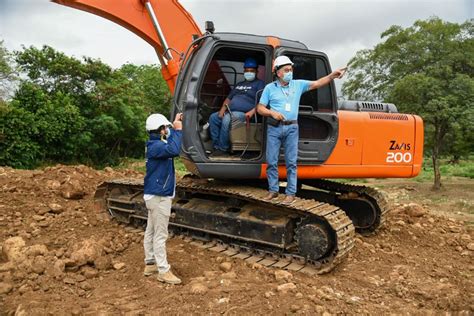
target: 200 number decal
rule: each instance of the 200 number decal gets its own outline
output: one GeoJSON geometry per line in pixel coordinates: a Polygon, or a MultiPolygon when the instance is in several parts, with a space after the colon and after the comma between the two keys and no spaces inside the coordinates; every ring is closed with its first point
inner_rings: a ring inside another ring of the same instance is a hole
{"type": "Polygon", "coordinates": [[[400,152],[387,152],[386,162],[389,163],[407,163],[411,162],[412,158],[412,154],[409,152],[404,153],[400,152]]]}

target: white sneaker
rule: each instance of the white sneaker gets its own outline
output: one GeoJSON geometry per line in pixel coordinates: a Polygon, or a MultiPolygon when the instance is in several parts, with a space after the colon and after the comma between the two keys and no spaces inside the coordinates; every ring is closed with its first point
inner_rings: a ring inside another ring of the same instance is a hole
{"type": "Polygon", "coordinates": [[[172,284],[180,284],[182,280],[177,277],[169,270],[168,272],[164,273],[159,273],[157,277],[158,280],[165,283],[172,284]]]}

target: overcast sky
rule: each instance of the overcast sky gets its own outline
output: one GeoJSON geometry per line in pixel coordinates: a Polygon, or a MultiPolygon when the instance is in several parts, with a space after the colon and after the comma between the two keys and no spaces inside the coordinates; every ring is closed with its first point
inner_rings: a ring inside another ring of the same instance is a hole
{"type": "MultiPolygon", "coordinates": [[[[380,41],[380,34],[390,26],[395,24],[405,27],[412,25],[415,20],[438,16],[447,21],[461,23],[473,17],[474,0],[306,0],[180,0],[181,4],[190,12],[202,30],[205,20],[213,20],[217,31],[238,32],[277,36],[301,41],[311,49],[325,52],[329,57],[333,68],[345,65],[358,50],[372,47],[380,41]]],[[[0,0],[0,36],[9,50],[20,49],[21,45],[30,46],[48,45],[75,57],[87,56],[97,58],[114,67],[118,67],[124,63],[145,64],[158,63],[154,50],[144,41],[132,33],[109,21],[91,14],[52,3],[47,0],[0,0]]]]}

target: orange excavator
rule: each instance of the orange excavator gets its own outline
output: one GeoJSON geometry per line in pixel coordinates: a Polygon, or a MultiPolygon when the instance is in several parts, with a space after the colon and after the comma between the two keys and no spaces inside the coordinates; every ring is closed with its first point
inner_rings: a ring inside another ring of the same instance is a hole
{"type": "MultiPolygon", "coordinates": [[[[206,22],[203,34],[189,13],[175,0],[52,0],[57,3],[92,13],[112,21],[135,33],[154,47],[160,61],[162,74],[173,96],[172,118],[177,112],[183,112],[183,135],[181,159],[191,174],[178,181],[170,221],[170,229],[177,234],[187,236],[199,246],[221,252],[226,255],[269,266],[311,273],[322,273],[330,270],[345,258],[353,247],[355,231],[363,234],[372,233],[383,224],[388,206],[382,193],[372,188],[327,180],[329,178],[372,178],[415,177],[421,169],[423,150],[423,121],[416,115],[398,113],[394,104],[360,101],[337,101],[334,83],[301,96],[299,109],[298,180],[299,187],[296,202],[285,206],[280,199],[265,202],[266,188],[266,170],[265,157],[267,121],[265,117],[256,116],[251,122],[232,122],[230,133],[232,155],[215,157],[209,154],[212,147],[207,128],[210,114],[218,110],[233,87],[244,78],[242,71],[245,58],[251,57],[258,62],[258,78],[268,83],[273,81],[272,62],[277,56],[286,55],[294,62],[294,79],[316,80],[332,72],[325,53],[310,50],[301,42],[270,36],[215,32],[213,22],[206,22]]],[[[143,181],[117,179],[100,184],[95,195],[97,204],[118,220],[140,226],[146,221],[147,212],[143,200],[143,181]]],[[[286,178],[284,163],[278,168],[281,181],[286,178]]]]}

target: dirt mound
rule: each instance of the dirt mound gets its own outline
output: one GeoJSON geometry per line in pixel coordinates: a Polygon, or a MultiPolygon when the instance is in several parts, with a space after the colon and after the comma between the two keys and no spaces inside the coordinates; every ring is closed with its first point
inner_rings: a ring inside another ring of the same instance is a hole
{"type": "Polygon", "coordinates": [[[387,190],[394,206],[384,227],[376,235],[367,237],[357,236],[355,247],[349,259],[329,274],[313,277],[300,273],[277,270],[226,257],[195,246],[179,238],[169,240],[169,258],[174,270],[183,280],[183,285],[172,286],[159,283],[154,276],[143,277],[142,230],[122,226],[110,219],[105,211],[94,208],[93,194],[97,185],[106,179],[125,177],[143,177],[138,172],[128,170],[116,171],[109,168],[101,172],[84,166],[58,166],[31,171],[0,168],[0,314],[82,314],[119,313],[144,314],[159,313],[280,314],[367,313],[374,314],[460,311],[469,314],[474,310],[473,262],[474,238],[472,230],[462,221],[433,215],[430,206],[410,202],[401,204],[398,190],[387,190]]]}

